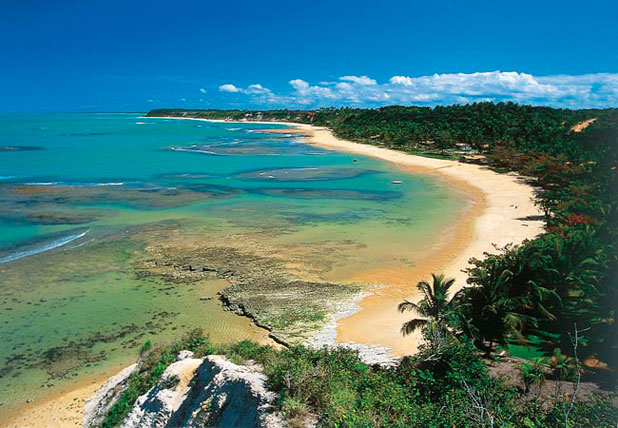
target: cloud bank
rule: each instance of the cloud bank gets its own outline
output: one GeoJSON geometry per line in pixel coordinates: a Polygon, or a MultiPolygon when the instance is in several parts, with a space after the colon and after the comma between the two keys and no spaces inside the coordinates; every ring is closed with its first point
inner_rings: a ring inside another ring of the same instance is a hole
{"type": "Polygon", "coordinates": [[[253,84],[244,89],[229,83],[220,86],[219,91],[247,95],[253,104],[262,105],[269,107],[298,107],[302,108],[345,105],[364,106],[375,106],[396,104],[411,105],[465,104],[480,101],[511,101],[526,104],[573,108],[593,108],[618,107],[618,74],[603,73],[582,75],[567,75],[535,76],[526,73],[494,71],[488,72],[445,74],[435,74],[431,76],[412,77],[400,75],[391,77],[387,82],[380,83],[367,76],[341,76],[337,82],[323,82],[313,85],[301,79],[289,80],[289,89],[276,93],[258,84],[253,84]]]}

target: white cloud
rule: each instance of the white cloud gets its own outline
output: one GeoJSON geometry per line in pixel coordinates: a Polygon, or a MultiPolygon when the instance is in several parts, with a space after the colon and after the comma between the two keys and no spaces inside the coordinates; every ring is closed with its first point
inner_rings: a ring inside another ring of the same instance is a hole
{"type": "Polygon", "coordinates": [[[266,88],[259,84],[251,84],[243,92],[247,94],[263,94],[270,93],[270,90],[266,88]]]}
{"type": "Polygon", "coordinates": [[[198,90],[202,93],[206,93],[207,91],[203,88],[201,88],[198,90]]]}
{"type": "Polygon", "coordinates": [[[339,79],[343,81],[347,81],[360,85],[376,85],[377,81],[366,76],[343,76],[339,79]]]}
{"type": "Polygon", "coordinates": [[[394,76],[388,81],[402,93],[425,92],[433,92],[448,95],[478,96],[491,95],[517,96],[519,94],[524,94],[528,97],[552,97],[558,93],[558,88],[550,85],[540,83],[534,76],[525,73],[493,71],[495,72],[481,72],[466,74],[462,73],[452,74],[437,74],[414,78],[406,76],[394,76]]]}
{"type": "Polygon", "coordinates": [[[296,79],[294,80],[289,81],[289,84],[293,86],[292,87],[298,91],[302,91],[306,90],[309,86],[307,82],[300,79],[296,79]]]}
{"type": "Polygon", "coordinates": [[[269,103],[265,106],[320,106],[343,105],[373,106],[391,104],[409,104],[428,105],[464,103],[479,101],[511,101],[530,104],[577,108],[618,106],[618,74],[603,73],[574,76],[569,75],[535,76],[525,73],[493,71],[488,72],[441,74],[416,77],[398,75],[391,77],[387,83],[380,83],[366,76],[341,76],[338,82],[321,82],[315,86],[301,79],[290,80],[291,91],[276,94],[259,84],[254,84],[244,89],[229,84],[219,87],[223,92],[240,92],[256,98],[256,103],[269,103]]]}
{"type": "Polygon", "coordinates": [[[294,88],[296,92],[295,96],[306,97],[329,98],[333,98],[333,92],[329,87],[325,86],[318,86],[320,85],[313,86],[309,85],[306,81],[300,79],[290,80],[289,84],[294,88]]]}
{"type": "Polygon", "coordinates": [[[390,78],[390,83],[394,85],[398,85],[411,86],[413,81],[412,82],[412,78],[404,76],[394,76],[390,78]]]}
{"type": "Polygon", "coordinates": [[[270,89],[266,88],[259,84],[250,84],[247,88],[243,89],[236,86],[232,84],[224,84],[219,87],[219,90],[223,92],[236,93],[240,93],[255,96],[259,96],[264,99],[272,101],[273,95],[270,89]]]}
{"type": "Polygon", "coordinates": [[[219,87],[219,91],[226,92],[234,93],[241,92],[241,90],[234,85],[232,84],[224,84],[220,86],[219,87]]]}

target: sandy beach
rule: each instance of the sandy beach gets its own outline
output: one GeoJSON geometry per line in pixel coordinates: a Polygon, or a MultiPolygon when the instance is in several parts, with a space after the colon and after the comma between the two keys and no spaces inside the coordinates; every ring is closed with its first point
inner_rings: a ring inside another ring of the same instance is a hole
{"type": "Polygon", "coordinates": [[[367,289],[371,294],[359,302],[360,310],[352,316],[339,320],[336,339],[338,343],[352,342],[362,344],[379,345],[391,348],[396,355],[404,355],[416,352],[420,337],[416,334],[403,339],[399,328],[411,315],[397,313],[397,305],[404,299],[417,300],[416,282],[429,279],[432,272],[443,273],[448,277],[457,279],[454,292],[466,285],[466,274],[461,271],[469,266],[468,260],[473,257],[481,258],[484,252],[496,252],[495,246],[502,247],[510,243],[518,244],[527,239],[532,239],[543,231],[544,222],[529,218],[542,215],[542,211],[534,204],[534,188],[523,182],[516,174],[500,174],[482,166],[412,155],[403,152],[342,140],[335,137],[329,129],[306,125],[288,124],[309,133],[307,141],[323,148],[344,151],[387,161],[413,173],[428,174],[447,181],[456,188],[468,194],[472,201],[472,206],[459,220],[451,231],[436,231],[436,242],[428,243],[427,257],[418,261],[415,267],[389,271],[381,270],[362,274],[352,279],[382,286],[375,291],[367,289]]]}
{"type": "MultiPolygon", "coordinates": [[[[327,149],[342,151],[370,157],[393,163],[402,169],[417,174],[426,174],[445,181],[454,188],[465,193],[471,200],[471,206],[451,229],[436,231],[436,240],[428,244],[428,250],[424,258],[415,260],[416,265],[410,268],[382,269],[353,276],[351,281],[376,285],[366,291],[367,296],[358,302],[359,310],[351,316],[338,320],[336,343],[351,343],[383,346],[391,349],[394,355],[408,355],[416,352],[420,339],[420,332],[403,338],[399,328],[412,315],[398,313],[397,306],[404,299],[413,300],[418,299],[416,285],[419,281],[430,279],[432,273],[444,273],[447,277],[456,279],[455,292],[466,285],[466,274],[462,271],[469,267],[469,258],[482,258],[484,253],[496,253],[496,249],[512,243],[518,244],[527,239],[532,239],[544,231],[544,223],[537,218],[544,213],[534,204],[535,190],[514,173],[501,174],[483,166],[408,154],[400,151],[338,139],[328,128],[290,122],[237,121],[241,123],[286,125],[294,129],[262,129],[263,132],[300,133],[308,136],[305,142],[327,149]]],[[[172,119],[235,123],[231,121],[193,118],[167,117],[172,119]]]]}
{"type": "MultiPolygon", "coordinates": [[[[496,252],[495,248],[533,238],[543,231],[543,222],[527,219],[542,214],[534,203],[534,189],[513,174],[499,174],[481,166],[461,163],[456,161],[427,158],[384,148],[341,140],[335,137],[329,129],[293,123],[275,122],[249,122],[264,124],[278,124],[294,127],[277,132],[299,132],[308,136],[306,141],[319,147],[367,156],[394,163],[399,167],[412,173],[432,175],[465,193],[471,200],[470,208],[461,216],[457,224],[447,231],[436,231],[437,237],[435,242],[428,243],[427,255],[413,267],[389,270],[382,269],[357,275],[349,280],[375,285],[367,290],[368,296],[358,302],[359,311],[338,321],[336,342],[341,343],[351,342],[389,347],[397,356],[415,352],[420,338],[416,335],[402,339],[400,327],[411,315],[397,313],[396,306],[404,299],[418,299],[415,283],[429,277],[432,272],[443,273],[456,279],[456,290],[464,286],[466,277],[462,270],[468,267],[468,259],[482,256],[484,252],[496,252]]],[[[84,403],[104,381],[80,383],[75,388],[50,397],[46,401],[30,405],[7,425],[12,428],[76,427],[81,426],[84,403]]],[[[202,119],[173,117],[169,119],[198,120],[202,119]]]]}
{"type": "Polygon", "coordinates": [[[7,415],[3,420],[7,420],[5,427],[10,428],[77,428],[82,427],[84,407],[85,402],[96,393],[97,390],[107,381],[107,377],[84,380],[67,389],[51,395],[44,400],[39,402],[30,404],[21,409],[18,414],[7,415]]]}

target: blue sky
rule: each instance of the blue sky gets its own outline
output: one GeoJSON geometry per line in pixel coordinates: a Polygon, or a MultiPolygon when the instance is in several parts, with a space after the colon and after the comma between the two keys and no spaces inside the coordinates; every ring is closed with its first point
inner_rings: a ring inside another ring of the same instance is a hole
{"type": "Polygon", "coordinates": [[[217,108],[316,107],[330,105],[376,106],[390,104],[432,105],[470,102],[487,99],[570,107],[618,106],[618,4],[614,1],[421,1],[233,1],[200,1],[32,0],[3,0],[0,18],[0,111],[143,111],[158,107],[217,108]]]}

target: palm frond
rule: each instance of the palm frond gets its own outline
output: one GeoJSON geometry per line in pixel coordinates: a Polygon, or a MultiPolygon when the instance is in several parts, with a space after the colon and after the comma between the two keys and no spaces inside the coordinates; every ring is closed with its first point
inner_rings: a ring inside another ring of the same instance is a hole
{"type": "Polygon", "coordinates": [[[408,335],[412,333],[416,330],[426,325],[427,325],[428,321],[425,319],[416,318],[418,319],[413,319],[404,323],[401,328],[401,332],[404,336],[408,335]]]}
{"type": "Polygon", "coordinates": [[[398,305],[398,311],[402,313],[409,311],[417,312],[419,314],[423,314],[423,312],[419,305],[410,301],[406,300],[405,300],[398,305]]]}

